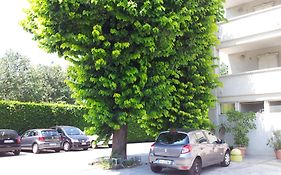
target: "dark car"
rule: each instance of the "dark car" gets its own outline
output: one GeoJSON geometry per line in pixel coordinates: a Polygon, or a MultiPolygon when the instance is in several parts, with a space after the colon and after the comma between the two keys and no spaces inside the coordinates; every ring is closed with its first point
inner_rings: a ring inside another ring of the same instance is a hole
{"type": "Polygon", "coordinates": [[[56,127],[52,127],[52,128],[57,130],[61,135],[62,139],[62,149],[63,147],[64,151],[68,151],[72,149],[78,150],[80,149],[87,150],[90,146],[90,141],[88,137],[78,128],[73,126],[54,126],[56,127]]]}
{"type": "Polygon", "coordinates": [[[61,137],[59,133],[56,130],[52,129],[32,129],[27,131],[22,135],[21,140],[21,144],[22,150],[32,150],[32,152],[36,154],[43,150],[54,150],[55,152],[59,152],[61,148],[61,137]]]}
{"type": "Polygon", "coordinates": [[[167,131],[161,132],[156,141],[151,147],[149,155],[149,160],[152,171],[158,173],[164,168],[172,168],[180,170],[189,170],[190,175],[200,175],[201,169],[203,167],[216,164],[220,164],[225,167],[230,164],[230,150],[227,144],[222,141],[215,136],[212,132],[205,130],[195,130],[187,132],[181,131],[167,131]]]}
{"type": "Polygon", "coordinates": [[[20,137],[16,131],[9,129],[0,129],[0,152],[13,152],[15,156],[16,155],[19,155],[21,150],[20,137]]]}

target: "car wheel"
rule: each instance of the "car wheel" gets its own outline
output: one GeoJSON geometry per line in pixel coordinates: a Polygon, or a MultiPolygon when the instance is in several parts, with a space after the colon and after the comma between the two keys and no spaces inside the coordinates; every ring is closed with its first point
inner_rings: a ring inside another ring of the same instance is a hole
{"type": "Polygon", "coordinates": [[[55,152],[60,152],[60,148],[56,149],[55,148],[55,152]]]}
{"type": "Polygon", "coordinates": [[[19,155],[20,154],[20,150],[16,150],[13,152],[15,156],[19,155]]]}
{"type": "Polygon", "coordinates": [[[93,149],[97,148],[97,144],[96,146],[95,141],[93,141],[91,142],[91,146],[93,149]]]}
{"type": "Polygon", "coordinates": [[[202,164],[200,159],[198,158],[196,158],[193,163],[191,169],[189,170],[189,174],[192,175],[200,175],[202,167],[202,164]]]}
{"type": "Polygon", "coordinates": [[[230,152],[229,151],[225,151],[227,152],[225,153],[223,161],[221,162],[221,166],[226,167],[230,165],[230,160],[231,162],[230,156],[230,152]]]}
{"type": "Polygon", "coordinates": [[[151,164],[150,166],[151,170],[155,173],[160,173],[162,171],[162,167],[156,166],[151,164]]]}
{"type": "Polygon", "coordinates": [[[35,154],[38,154],[40,152],[38,144],[34,143],[36,144],[33,144],[32,148],[32,152],[35,154]]]}
{"type": "Polygon", "coordinates": [[[70,150],[70,146],[69,142],[65,142],[63,145],[64,152],[65,151],[69,151],[70,150]]]}

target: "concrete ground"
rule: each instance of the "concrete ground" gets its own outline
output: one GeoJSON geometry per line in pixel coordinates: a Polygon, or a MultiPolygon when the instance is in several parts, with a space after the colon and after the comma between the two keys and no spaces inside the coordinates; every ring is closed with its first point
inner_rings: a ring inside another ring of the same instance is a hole
{"type": "MultiPolygon", "coordinates": [[[[204,168],[202,171],[201,175],[281,175],[281,160],[277,160],[273,157],[255,156],[253,156],[249,157],[245,158],[242,162],[232,162],[230,166],[228,167],[221,167],[217,165],[209,167],[204,168]]],[[[151,171],[148,164],[144,163],[143,165],[138,167],[129,169],[117,170],[106,171],[104,170],[99,172],[99,169],[97,172],[108,175],[155,175],[155,173],[151,172],[151,171]]],[[[159,174],[168,175],[184,175],[188,174],[188,173],[184,171],[180,171],[169,169],[165,169],[159,174]]]]}
{"type": "MultiPolygon", "coordinates": [[[[14,156],[11,154],[0,154],[0,174],[32,174],[49,175],[51,174],[56,175],[60,174],[75,175],[156,175],[150,169],[148,163],[148,154],[151,143],[140,143],[136,144],[128,144],[128,156],[140,156],[143,165],[137,167],[117,170],[104,170],[96,166],[88,165],[88,163],[99,157],[110,156],[111,148],[105,148],[91,149],[87,151],[74,151],[66,152],[62,151],[59,153],[49,152],[45,152],[38,154],[34,154],[30,152],[23,152],[18,156],[14,156]]],[[[281,161],[275,159],[275,157],[249,156],[241,162],[232,162],[229,167],[212,166],[203,169],[202,175],[281,175],[281,161]]],[[[178,171],[169,169],[165,169],[159,174],[166,175],[183,175],[188,173],[184,171],[178,171]]]]}

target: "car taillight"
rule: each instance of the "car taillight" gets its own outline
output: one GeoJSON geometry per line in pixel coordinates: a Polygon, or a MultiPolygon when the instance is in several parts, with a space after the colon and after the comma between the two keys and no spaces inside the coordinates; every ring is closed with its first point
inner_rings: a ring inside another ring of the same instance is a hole
{"type": "Polygon", "coordinates": [[[39,141],[44,142],[45,141],[45,137],[39,137],[39,141]]]}
{"type": "Polygon", "coordinates": [[[183,146],[181,154],[185,154],[191,152],[192,148],[191,145],[187,144],[189,145],[185,145],[183,146]]]}
{"type": "Polygon", "coordinates": [[[20,144],[21,140],[21,137],[19,135],[16,140],[16,143],[19,144],[20,144]]]}
{"type": "Polygon", "coordinates": [[[153,143],[150,148],[150,151],[153,152],[155,145],[155,143],[153,143]]]}

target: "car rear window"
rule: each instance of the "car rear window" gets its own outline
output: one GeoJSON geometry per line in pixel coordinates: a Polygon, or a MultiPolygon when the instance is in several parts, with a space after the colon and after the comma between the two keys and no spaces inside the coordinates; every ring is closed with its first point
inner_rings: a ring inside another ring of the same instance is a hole
{"type": "Polygon", "coordinates": [[[189,142],[189,140],[187,134],[183,133],[173,132],[168,132],[166,133],[161,133],[157,139],[156,142],[166,144],[176,145],[183,144],[188,144],[189,142]]]}
{"type": "Polygon", "coordinates": [[[15,138],[18,136],[17,132],[12,130],[0,130],[0,139],[15,138]]]}
{"type": "Polygon", "coordinates": [[[48,136],[58,136],[59,135],[57,131],[55,130],[45,130],[41,131],[41,133],[42,135],[47,137],[48,136]]]}

